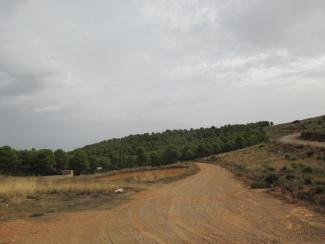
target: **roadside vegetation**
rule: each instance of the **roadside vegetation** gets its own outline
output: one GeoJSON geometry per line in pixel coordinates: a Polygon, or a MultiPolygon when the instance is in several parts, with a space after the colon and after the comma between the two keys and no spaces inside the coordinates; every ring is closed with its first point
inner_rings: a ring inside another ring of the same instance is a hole
{"type": "Polygon", "coordinates": [[[325,116],[301,121],[295,121],[291,123],[276,126],[265,129],[272,140],[257,145],[236,151],[226,153],[208,157],[208,161],[222,166],[228,169],[249,184],[253,189],[266,189],[275,194],[280,195],[290,200],[300,201],[312,204],[321,211],[325,211],[325,148],[321,148],[301,145],[297,145],[283,144],[276,141],[279,136],[302,131],[308,129],[312,130],[317,128],[317,130],[325,128],[325,123],[319,122],[324,120],[325,116]]]}
{"type": "Polygon", "coordinates": [[[0,174],[7,175],[52,175],[57,174],[66,169],[73,169],[75,174],[87,174],[96,172],[99,167],[103,171],[108,171],[134,167],[166,165],[180,161],[184,161],[219,153],[231,151],[253,145],[261,142],[265,140],[266,136],[263,128],[268,127],[272,124],[266,121],[242,125],[229,125],[219,128],[215,127],[185,130],[170,130],[160,133],[150,133],[126,136],[128,137],[110,139],[78,149],[71,152],[66,152],[61,149],[54,151],[47,149],[16,150],[8,146],[0,147],[0,174]]]}
{"type": "Polygon", "coordinates": [[[140,191],[149,187],[153,184],[167,183],[187,176],[196,173],[199,169],[193,164],[190,163],[186,164],[177,164],[160,167],[146,167],[135,169],[128,169],[101,174],[85,175],[75,177],[53,176],[45,176],[37,177],[33,176],[25,177],[20,177],[4,176],[0,178],[0,221],[18,218],[31,218],[63,212],[81,210],[95,208],[109,208],[131,197],[133,193],[140,191]],[[124,193],[115,193],[114,190],[122,188],[124,193]]]}
{"type": "Polygon", "coordinates": [[[309,131],[311,130],[303,131],[301,134],[301,138],[305,140],[311,140],[316,141],[325,142],[325,130],[321,129],[323,130],[319,130],[309,131]]]}

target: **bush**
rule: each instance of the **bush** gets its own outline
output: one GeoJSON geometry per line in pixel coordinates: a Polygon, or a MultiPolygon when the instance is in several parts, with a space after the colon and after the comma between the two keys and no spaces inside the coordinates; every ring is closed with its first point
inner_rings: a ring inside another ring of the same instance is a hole
{"type": "Polygon", "coordinates": [[[251,183],[251,188],[256,189],[260,189],[269,188],[270,186],[271,185],[263,181],[255,181],[251,183]]]}
{"type": "Polygon", "coordinates": [[[270,185],[270,184],[274,184],[277,180],[278,182],[278,177],[279,179],[278,175],[274,174],[269,174],[265,176],[264,181],[265,182],[270,185]]]}
{"type": "Polygon", "coordinates": [[[301,136],[304,140],[319,141],[325,141],[325,132],[321,130],[317,130],[315,131],[304,131],[301,135],[301,136]]]}
{"type": "Polygon", "coordinates": [[[305,167],[300,171],[303,173],[312,173],[313,171],[312,167],[308,166],[306,167],[305,167]]]}
{"type": "Polygon", "coordinates": [[[306,178],[304,181],[304,184],[307,185],[311,185],[312,183],[311,179],[310,178],[306,178]]]}
{"type": "Polygon", "coordinates": [[[283,186],[283,188],[288,192],[292,192],[290,193],[294,192],[295,189],[293,185],[291,184],[284,183],[283,186]]]}
{"type": "Polygon", "coordinates": [[[286,174],[286,179],[289,180],[295,179],[295,176],[291,174],[287,175],[286,174]]]}
{"type": "Polygon", "coordinates": [[[309,201],[313,201],[313,194],[310,192],[303,191],[299,191],[298,193],[297,191],[296,197],[301,200],[309,201]]]}
{"type": "Polygon", "coordinates": [[[306,153],[307,157],[310,157],[314,155],[314,152],[313,151],[309,151],[306,153]]]}
{"type": "Polygon", "coordinates": [[[292,168],[297,169],[298,168],[302,168],[306,166],[302,165],[304,164],[298,163],[292,162],[294,163],[291,163],[292,168]]]}
{"type": "Polygon", "coordinates": [[[321,199],[319,202],[319,205],[324,206],[325,206],[325,199],[321,199]]]}
{"type": "Polygon", "coordinates": [[[317,186],[313,189],[315,194],[321,194],[325,192],[325,186],[317,186]]]}
{"type": "Polygon", "coordinates": [[[317,180],[314,182],[318,185],[325,185],[325,180],[317,180]]]}
{"type": "Polygon", "coordinates": [[[304,147],[304,145],[296,145],[295,148],[298,149],[303,149],[304,147]]]}
{"type": "Polygon", "coordinates": [[[290,160],[290,158],[291,158],[289,154],[286,154],[284,155],[285,159],[290,160]]]}
{"type": "Polygon", "coordinates": [[[298,164],[296,163],[291,163],[291,167],[293,168],[297,168],[298,166],[298,164]]]}

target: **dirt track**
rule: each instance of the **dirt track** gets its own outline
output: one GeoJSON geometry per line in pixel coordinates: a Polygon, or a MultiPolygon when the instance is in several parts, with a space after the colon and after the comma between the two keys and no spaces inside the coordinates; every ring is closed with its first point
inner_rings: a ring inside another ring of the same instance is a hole
{"type": "Polygon", "coordinates": [[[300,139],[299,138],[301,134],[299,133],[295,133],[293,134],[292,134],[279,138],[279,141],[283,143],[291,144],[308,145],[306,146],[318,147],[325,148],[325,142],[311,141],[304,140],[300,139]]]}
{"type": "Polygon", "coordinates": [[[209,164],[198,164],[201,170],[199,173],[179,181],[136,194],[136,198],[129,202],[109,210],[103,211],[91,211],[66,214],[54,220],[16,221],[0,224],[0,240],[7,241],[15,239],[16,243],[152,243],[255,243],[283,242],[300,243],[304,242],[325,243],[325,217],[299,206],[288,204],[265,193],[248,189],[241,184],[225,169],[209,164]]]}

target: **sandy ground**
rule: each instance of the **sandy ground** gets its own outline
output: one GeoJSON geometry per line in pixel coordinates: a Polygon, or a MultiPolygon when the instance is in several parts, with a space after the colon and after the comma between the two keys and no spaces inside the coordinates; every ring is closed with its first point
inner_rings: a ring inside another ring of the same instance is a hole
{"type": "Polygon", "coordinates": [[[0,223],[0,238],[4,243],[14,241],[14,243],[165,243],[302,243],[325,243],[325,217],[301,206],[286,203],[266,193],[249,189],[245,187],[234,178],[229,172],[222,168],[214,165],[198,163],[201,169],[199,173],[173,183],[161,186],[136,194],[134,199],[124,204],[109,210],[91,211],[65,214],[55,219],[43,220],[23,220],[0,223]]]}
{"type": "Polygon", "coordinates": [[[299,133],[296,133],[292,134],[279,138],[279,141],[283,143],[292,144],[306,145],[309,146],[325,148],[325,142],[311,141],[304,140],[300,139],[299,138],[301,134],[299,133]]]}

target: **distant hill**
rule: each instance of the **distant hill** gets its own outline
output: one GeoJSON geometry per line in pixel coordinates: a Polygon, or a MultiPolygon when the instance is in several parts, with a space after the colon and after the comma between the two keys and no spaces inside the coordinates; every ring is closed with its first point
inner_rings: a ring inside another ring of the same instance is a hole
{"type": "Polygon", "coordinates": [[[185,130],[167,130],[161,133],[149,133],[126,136],[128,137],[110,139],[75,150],[73,153],[81,151],[92,157],[101,157],[110,158],[110,168],[120,168],[147,165],[158,165],[172,163],[181,160],[190,160],[212,154],[238,149],[264,141],[266,137],[263,128],[270,126],[270,122],[265,121],[243,125],[229,125],[219,128],[214,127],[185,130]]]}

